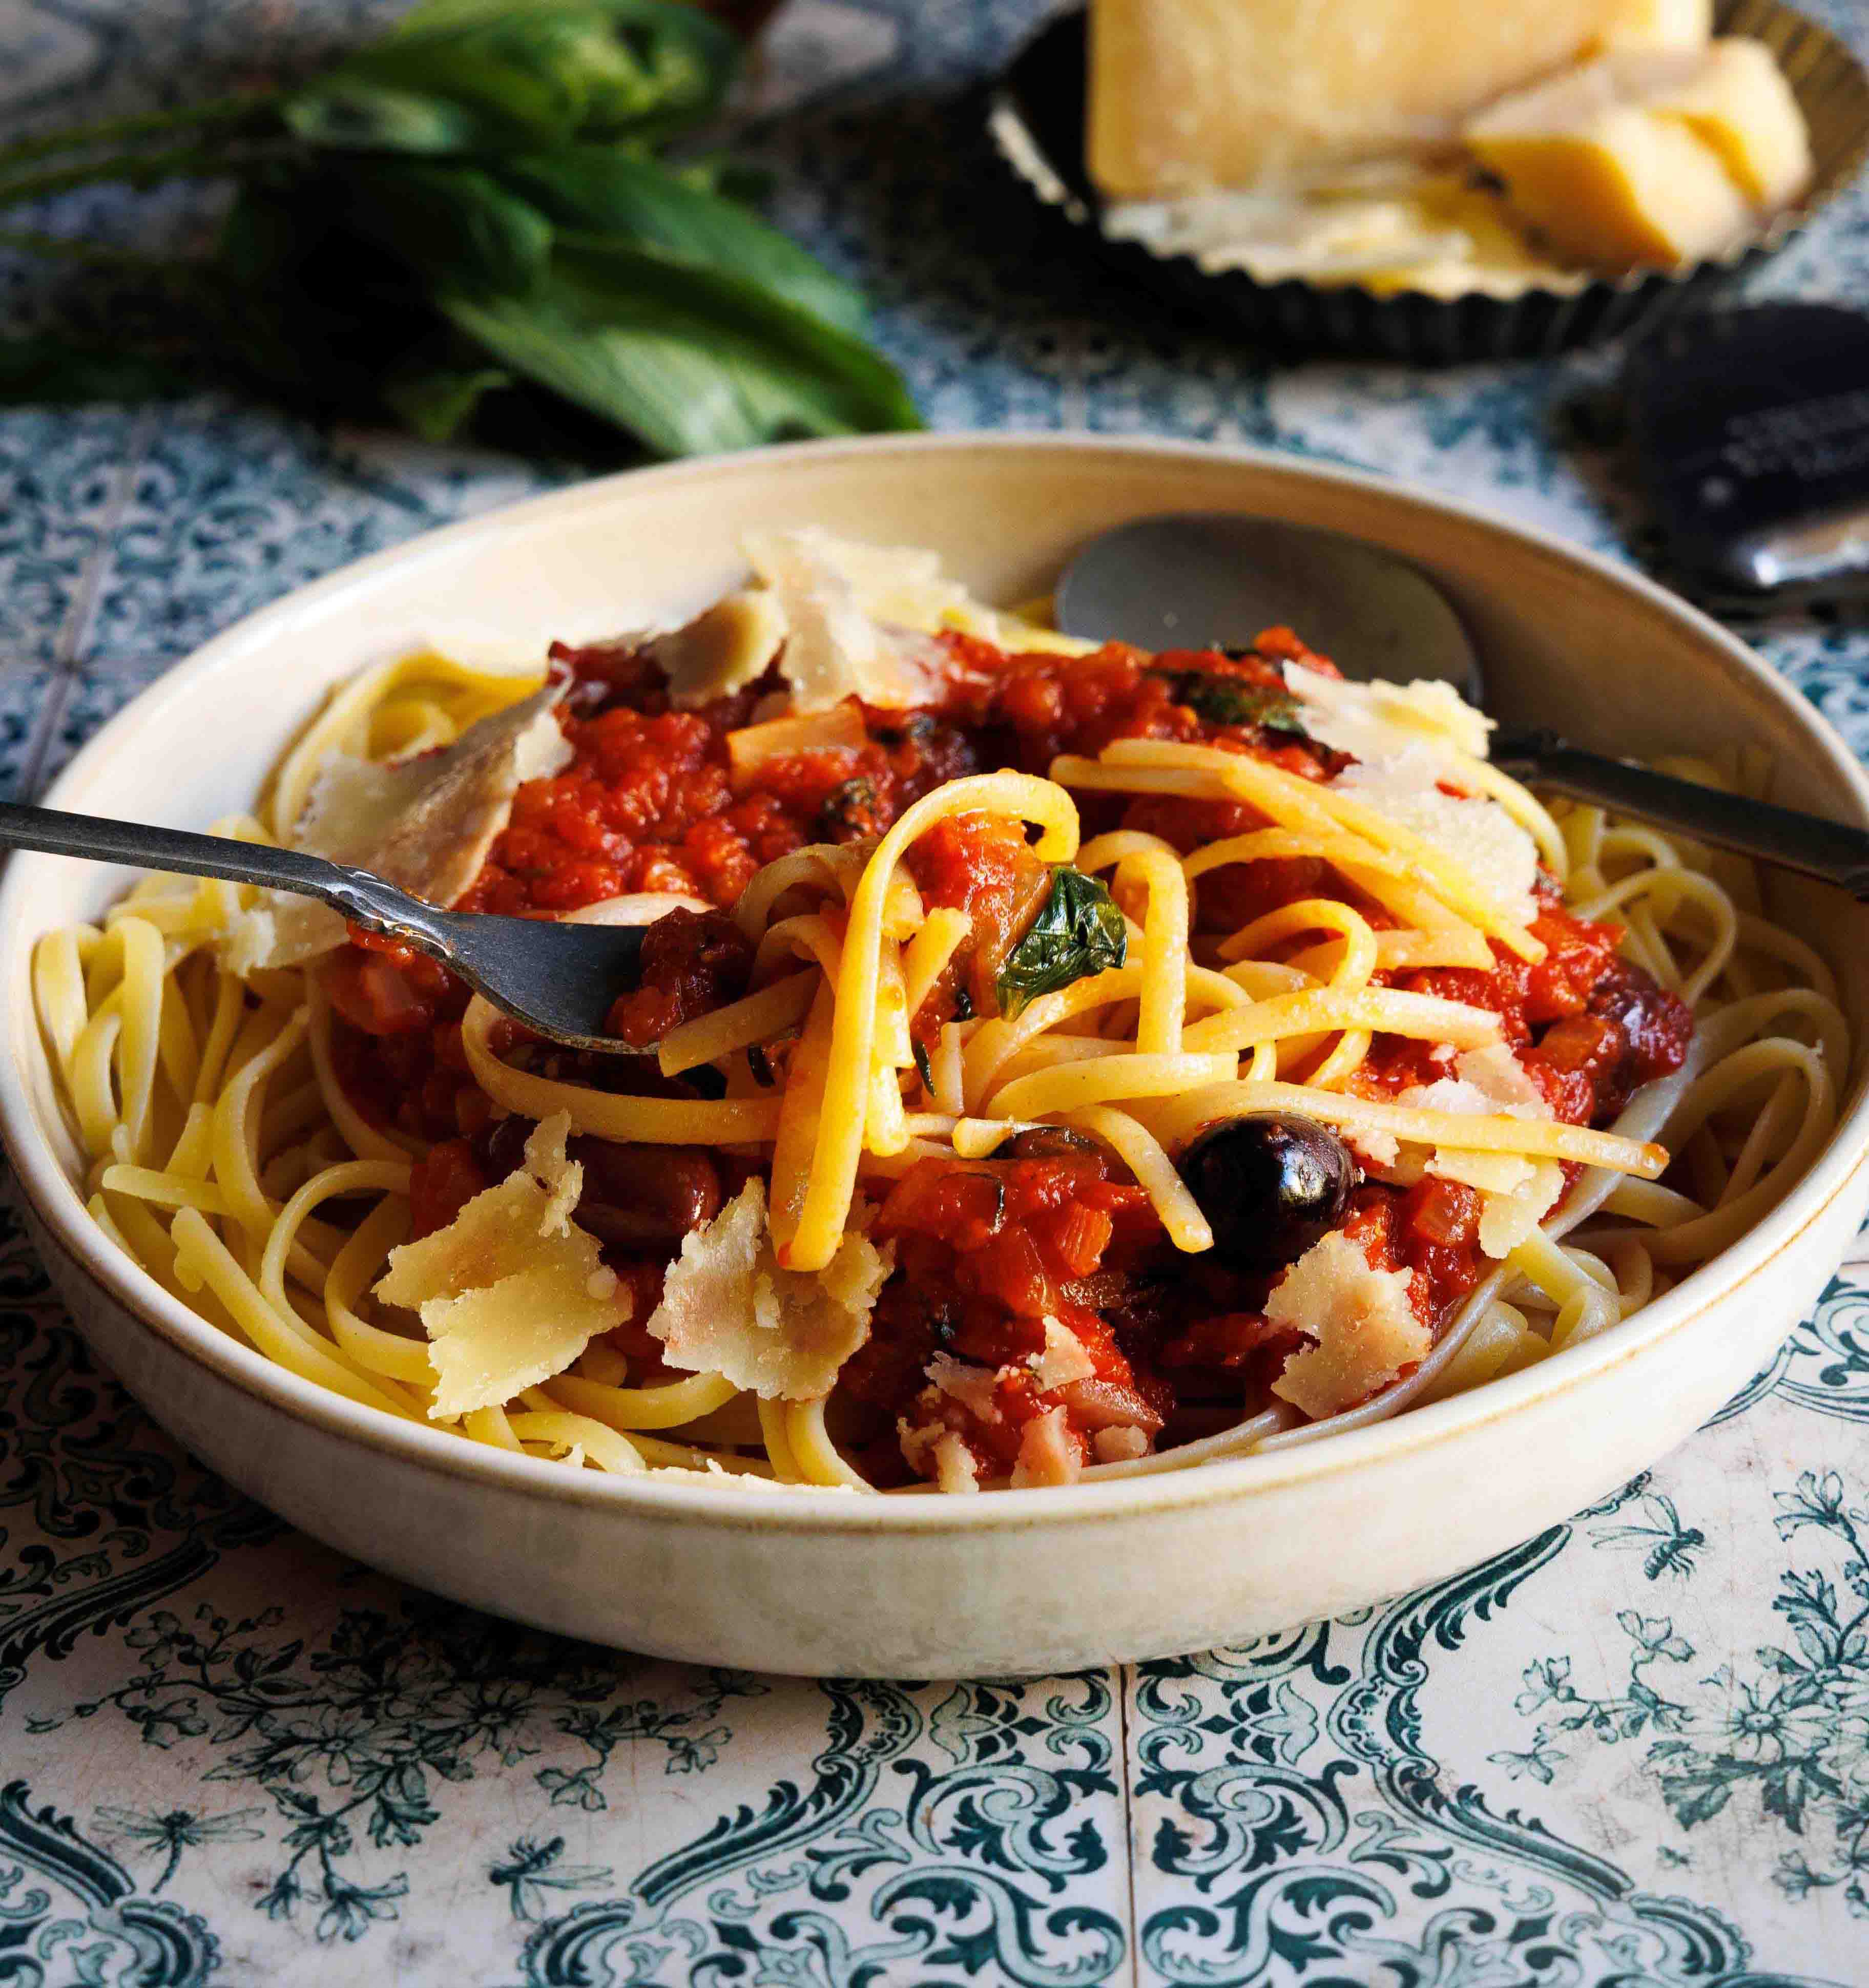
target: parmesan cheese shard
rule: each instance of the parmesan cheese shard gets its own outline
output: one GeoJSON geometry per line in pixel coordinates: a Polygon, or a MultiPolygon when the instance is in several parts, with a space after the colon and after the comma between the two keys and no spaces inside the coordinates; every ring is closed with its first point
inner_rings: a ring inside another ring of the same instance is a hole
{"type": "Polygon", "coordinates": [[[794,713],[824,709],[852,695],[882,708],[904,709],[931,701],[939,687],[935,663],[925,636],[909,627],[885,623],[881,612],[896,603],[889,591],[875,587],[868,566],[879,558],[930,559],[929,554],[892,554],[835,539],[814,527],[791,532],[749,534],[744,542],[747,554],[782,614],[787,633],[779,667],[791,688],[794,713]]]}
{"type": "Polygon", "coordinates": [[[387,766],[334,755],[313,788],[303,815],[293,830],[293,846],[347,865],[364,868],[428,902],[446,908],[466,894],[510,816],[513,797],[520,784],[558,771],[572,756],[554,715],[564,687],[554,683],[477,722],[445,750],[387,766]]]}
{"type": "Polygon", "coordinates": [[[855,1229],[846,1233],[831,1264],[821,1273],[791,1272],[778,1265],[768,1231],[764,1183],[756,1177],[710,1222],[689,1232],[665,1280],[663,1300],[646,1322],[648,1331],[663,1342],[667,1364],[687,1371],[721,1373],[742,1388],[767,1399],[807,1400],[828,1394],[844,1363],[867,1339],[875,1300],[893,1268],[892,1249],[879,1249],[855,1229]]]}
{"type": "Polygon", "coordinates": [[[1417,746],[1397,758],[1359,760],[1341,770],[1329,785],[1421,837],[1456,862],[1491,901],[1527,923],[1537,915],[1534,888],[1538,868],[1538,850],[1532,837],[1498,803],[1487,797],[1451,796],[1437,784],[1443,770],[1427,749],[1417,746]]]}
{"type": "Polygon", "coordinates": [[[1150,1453],[1150,1436],[1143,1429],[1133,1425],[1118,1425],[1096,1430],[1092,1436],[1092,1449],[1097,1462],[1104,1464],[1134,1460],[1150,1453]]]}
{"type": "Polygon", "coordinates": [[[1093,0],[1091,13],[1087,164],[1101,191],[1119,198],[1157,198],[1213,187],[1275,185],[1350,161],[1431,153],[1454,137],[1462,117],[1490,100],[1573,61],[1657,0],[1093,0]]]}
{"type": "Polygon", "coordinates": [[[944,1353],[937,1353],[926,1369],[931,1387],[964,1407],[982,1425],[996,1425],[1003,1418],[995,1396],[1001,1371],[959,1361],[944,1353]]]}
{"type": "Polygon", "coordinates": [[[1288,1269],[1268,1297],[1265,1316],[1275,1325],[1296,1329],[1315,1342],[1289,1357],[1271,1391],[1316,1419],[1358,1405],[1424,1357],[1432,1344],[1431,1333],[1415,1315],[1410,1301],[1411,1273],[1376,1270],[1356,1241],[1337,1230],[1322,1238],[1288,1269]]]}
{"type": "Polygon", "coordinates": [[[523,1148],[524,1168],[546,1188],[549,1199],[541,1221],[541,1232],[547,1236],[568,1235],[572,1216],[582,1195],[584,1168],[566,1157],[571,1121],[568,1112],[560,1112],[538,1122],[523,1148]]]}
{"type": "Polygon", "coordinates": [[[899,1420],[898,1432],[904,1460],[919,1473],[926,1474],[925,1467],[932,1462],[933,1481],[943,1493],[963,1495],[977,1493],[980,1489],[976,1459],[966,1442],[957,1432],[939,1422],[912,1427],[905,1417],[899,1420]]]}
{"type": "Polygon", "coordinates": [[[1362,684],[1331,677],[1291,661],[1281,667],[1286,686],[1304,708],[1301,716],[1306,732],[1320,742],[1365,761],[1378,762],[1407,756],[1412,749],[1424,748],[1444,758],[1460,755],[1485,759],[1494,722],[1463,700],[1451,684],[1435,680],[1417,680],[1405,685],[1380,681],[1362,684]]]}
{"type": "MultiPolygon", "coordinates": [[[[549,685],[473,725],[449,748],[385,765],[334,752],[326,759],[288,845],[374,874],[432,904],[446,908],[466,894],[509,818],[518,786],[558,771],[571,756],[554,714],[563,686],[549,685]]],[[[261,969],[301,965],[344,943],[345,921],[328,906],[270,891],[235,922],[220,948],[224,964],[242,976],[261,969]]]]}
{"type": "Polygon", "coordinates": [[[1437,1148],[1424,1164],[1424,1172],[1437,1178],[1461,1183],[1491,1195],[1512,1195],[1533,1179],[1535,1163],[1522,1155],[1437,1148]]]}
{"type": "Polygon", "coordinates": [[[1096,1368],[1075,1334],[1058,1319],[1048,1315],[1043,1320],[1045,1341],[1042,1352],[1031,1357],[1028,1364],[1041,1391],[1047,1393],[1095,1375],[1096,1368]]]}
{"type": "Polygon", "coordinates": [[[393,1251],[374,1293],[381,1301],[418,1312],[427,1334],[437,1382],[430,1418],[450,1419],[476,1408],[499,1405],[570,1367],[595,1337],[628,1319],[630,1294],[602,1262],[597,1239],[569,1222],[582,1171],[564,1156],[568,1117],[562,1113],[540,1124],[527,1143],[524,1166],[467,1202],[452,1224],[393,1251]]]}
{"type": "Polygon", "coordinates": [[[670,700],[678,708],[689,709],[732,694],[759,680],[776,658],[786,637],[786,622],[777,602],[770,593],[748,588],[728,595],[682,627],[650,637],[645,647],[669,680],[670,700]]]}
{"type": "Polygon", "coordinates": [[[1071,1436],[1065,1408],[1055,1406],[1026,1423],[1021,1434],[1020,1448],[1009,1479],[1014,1488],[1059,1486],[1075,1482],[1082,1473],[1082,1458],[1071,1436]]]}
{"type": "Polygon", "coordinates": [[[1553,1161],[1533,1162],[1529,1178],[1508,1192],[1484,1192],[1478,1239],[1483,1254],[1495,1260],[1503,1259],[1533,1233],[1564,1194],[1563,1169],[1553,1161]]]}
{"type": "Polygon", "coordinates": [[[1413,1086],[1399,1094],[1395,1102],[1405,1108],[1447,1112],[1463,1115],[1550,1118],[1552,1111],[1543,1094],[1507,1043],[1502,1042],[1461,1052],[1454,1063],[1454,1074],[1424,1086],[1413,1086]]]}

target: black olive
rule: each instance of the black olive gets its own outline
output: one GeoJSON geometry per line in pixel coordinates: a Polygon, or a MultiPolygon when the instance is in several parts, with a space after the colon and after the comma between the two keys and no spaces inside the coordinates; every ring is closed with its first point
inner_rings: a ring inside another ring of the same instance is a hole
{"type": "Polygon", "coordinates": [[[1214,1232],[1216,1256],[1242,1270],[1268,1273],[1290,1263],[1342,1221],[1359,1172],[1347,1148],[1331,1131],[1309,1117],[1248,1115],[1221,1122],[1204,1131],[1181,1154],[1178,1169],[1214,1232]]]}

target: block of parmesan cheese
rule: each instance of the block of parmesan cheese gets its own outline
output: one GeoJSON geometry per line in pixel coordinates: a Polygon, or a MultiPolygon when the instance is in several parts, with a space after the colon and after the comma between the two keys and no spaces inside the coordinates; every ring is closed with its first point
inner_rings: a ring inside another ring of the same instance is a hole
{"type": "Polygon", "coordinates": [[[1512,209],[1560,252],[1604,271],[1677,264],[1724,252],[1752,227],[1760,211],[1793,198],[1808,177],[1810,161],[1802,114],[1768,51],[1754,42],[1719,41],[1700,51],[1618,51],[1498,101],[1468,122],[1464,135],[1472,153],[1504,181],[1512,209]]]}
{"type": "Polygon", "coordinates": [[[1701,16],[1685,11],[1680,0],[1093,0],[1091,12],[1088,165],[1098,187],[1113,198],[1160,198],[1219,186],[1274,185],[1346,162],[1428,150],[1451,141],[1467,113],[1611,42],[1667,40],[1692,31],[1701,16]]]}

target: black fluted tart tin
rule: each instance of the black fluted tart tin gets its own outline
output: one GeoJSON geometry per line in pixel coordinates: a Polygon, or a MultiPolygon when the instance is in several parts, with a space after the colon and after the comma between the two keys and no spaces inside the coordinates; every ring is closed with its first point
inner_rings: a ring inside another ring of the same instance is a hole
{"type": "Polygon", "coordinates": [[[1004,163],[1057,221],[1113,270],[1177,307],[1285,355],[1361,357],[1424,365],[1539,357],[1632,332],[1742,276],[1786,243],[1854,180],[1869,153],[1869,75],[1837,36],[1779,0],[1718,0],[1715,32],[1759,39],[1773,51],[1809,124],[1814,171],[1806,191],[1729,255],[1670,270],[1640,271],[1564,290],[1533,289],[1508,299],[1477,292],[1449,298],[1410,290],[1376,292],[1356,283],[1325,286],[1295,279],[1262,283],[1241,270],[1207,271],[1187,254],[1162,252],[1104,232],[1101,201],[1085,170],[1087,57],[1086,15],[1081,9],[1053,19],[1021,49],[994,90],[990,116],[990,135],[1004,163]]]}

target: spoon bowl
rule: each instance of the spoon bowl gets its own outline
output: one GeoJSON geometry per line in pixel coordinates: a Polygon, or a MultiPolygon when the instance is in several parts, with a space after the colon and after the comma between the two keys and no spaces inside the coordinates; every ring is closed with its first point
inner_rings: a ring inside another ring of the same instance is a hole
{"type": "MultiPolygon", "coordinates": [[[[1149,650],[1248,647],[1267,627],[1288,626],[1355,681],[1446,681],[1471,705],[1484,709],[1485,685],[1480,660],[1455,611],[1438,588],[1406,558],[1343,534],[1261,516],[1187,512],[1142,518],[1101,532],[1079,548],[1065,567],[1053,596],[1058,624],[1067,633],[1092,641],[1122,641],[1149,650]]],[[[1739,797],[1576,747],[1551,729],[1497,731],[1491,742],[1491,761],[1516,779],[1816,877],[1869,901],[1869,834],[1798,811],[1739,797]]]]}
{"type": "Polygon", "coordinates": [[[1119,640],[1147,650],[1249,645],[1266,628],[1288,625],[1355,681],[1444,680],[1478,706],[1485,690],[1478,657],[1458,615],[1440,590],[1407,560],[1343,534],[1267,518],[1221,513],[1180,513],[1144,518],[1099,534],[1080,549],[1067,566],[1054,595],[1058,625],[1066,633],[1093,641],[1119,640]]]}

